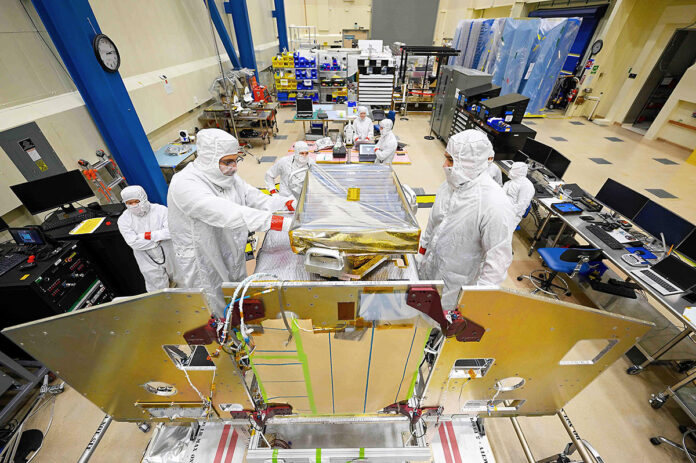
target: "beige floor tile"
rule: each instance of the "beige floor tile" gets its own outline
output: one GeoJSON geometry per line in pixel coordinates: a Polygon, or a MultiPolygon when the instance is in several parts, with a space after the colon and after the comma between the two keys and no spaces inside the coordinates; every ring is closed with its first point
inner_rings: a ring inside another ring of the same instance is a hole
{"type": "MultiPolygon", "coordinates": [[[[641,136],[619,127],[602,127],[586,122],[581,126],[571,125],[567,119],[534,119],[539,140],[550,144],[570,158],[572,162],[566,177],[595,194],[608,176],[639,190],[646,188],[663,188],[676,195],[678,199],[664,200],[646,194],[653,199],[696,223],[696,212],[692,198],[696,196],[696,167],[684,162],[689,153],[662,142],[644,141],[641,136]],[[666,157],[680,163],[676,166],[665,166],[654,161],[652,157],[666,157]],[[613,164],[602,167],[590,161],[589,157],[604,157],[613,164]],[[623,143],[613,143],[605,139],[608,135],[624,139],[623,143]],[[550,136],[563,136],[567,142],[553,141],[550,136]]],[[[669,371],[661,368],[652,368],[638,376],[628,376],[624,372],[629,363],[622,358],[571,401],[566,408],[579,433],[596,447],[607,462],[664,462],[687,461],[679,452],[663,446],[653,447],[647,439],[659,433],[675,440],[679,437],[677,424],[691,424],[672,402],[660,410],[652,410],[646,400],[675,378],[669,371]]],[[[102,418],[101,411],[69,388],[57,401],[53,425],[41,454],[33,461],[38,462],[76,461],[102,418]]],[[[408,121],[397,118],[394,131],[407,145],[413,165],[394,167],[401,180],[412,187],[421,187],[432,194],[445,179],[442,168],[444,145],[438,140],[428,141],[423,138],[428,132],[429,115],[410,114],[408,121]]],[[[138,461],[151,434],[144,435],[131,423],[113,423],[95,454],[93,462],[123,462],[138,461]]],[[[521,425],[537,458],[548,456],[561,450],[569,440],[556,417],[520,418],[521,425]]],[[[505,463],[526,461],[508,419],[488,419],[487,424],[488,435],[498,461],[505,463]]],[[[503,286],[528,291],[531,287],[527,280],[518,283],[516,276],[541,267],[538,255],[527,256],[528,242],[516,235],[514,242],[514,260],[503,286]]],[[[280,135],[288,135],[286,140],[274,139],[265,151],[258,144],[252,151],[259,156],[284,156],[292,142],[302,138],[302,123],[283,123],[293,116],[292,109],[284,108],[279,113],[280,135]]],[[[248,157],[240,168],[239,174],[253,186],[264,186],[263,176],[271,163],[258,163],[248,157]]],[[[36,415],[34,424],[41,429],[46,424],[49,408],[36,415]]],[[[586,305],[591,303],[576,289],[568,301],[586,305]]],[[[429,209],[420,209],[416,216],[422,227],[427,224],[429,209]]]]}

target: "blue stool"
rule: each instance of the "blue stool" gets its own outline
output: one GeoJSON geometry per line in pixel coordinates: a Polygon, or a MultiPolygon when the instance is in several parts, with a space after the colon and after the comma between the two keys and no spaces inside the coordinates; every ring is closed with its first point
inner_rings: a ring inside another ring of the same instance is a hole
{"type": "Polygon", "coordinates": [[[518,282],[525,278],[529,279],[535,288],[531,294],[541,292],[559,299],[558,293],[562,292],[567,296],[571,295],[568,284],[558,273],[566,273],[571,279],[579,274],[584,275],[588,274],[601,264],[602,250],[595,248],[579,248],[541,248],[537,250],[544,263],[550,270],[541,269],[532,271],[529,275],[521,275],[517,277],[518,282]],[[556,284],[553,280],[557,281],[561,284],[556,284]]]}

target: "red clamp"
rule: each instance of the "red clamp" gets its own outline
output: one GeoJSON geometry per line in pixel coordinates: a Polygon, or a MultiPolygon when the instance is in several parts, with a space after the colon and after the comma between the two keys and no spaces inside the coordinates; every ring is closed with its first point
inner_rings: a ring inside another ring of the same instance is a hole
{"type": "Polygon", "coordinates": [[[419,247],[419,254],[424,255],[426,253],[426,249],[422,247],[419,247]]]}
{"type": "Polygon", "coordinates": [[[278,190],[274,189],[273,189],[271,190],[270,190],[269,194],[270,192],[270,196],[271,195],[278,193],[278,190]]]}
{"type": "Polygon", "coordinates": [[[292,205],[292,204],[294,200],[290,200],[285,203],[285,204],[288,210],[294,212],[295,210],[295,209],[292,205]]]}

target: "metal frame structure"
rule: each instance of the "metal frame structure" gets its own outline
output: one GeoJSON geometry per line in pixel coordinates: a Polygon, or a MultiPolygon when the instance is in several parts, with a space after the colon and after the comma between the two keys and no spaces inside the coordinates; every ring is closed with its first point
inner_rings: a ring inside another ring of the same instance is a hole
{"type": "Polygon", "coordinates": [[[278,32],[279,46],[279,52],[281,52],[289,50],[288,35],[287,30],[287,26],[285,14],[285,9],[284,0],[274,0],[274,10],[272,11],[272,15],[276,20],[277,28],[278,32]]]}
{"type": "Polygon", "coordinates": [[[220,39],[229,57],[233,68],[238,69],[242,67],[238,56],[235,50],[230,37],[217,8],[213,0],[203,0],[204,3],[209,11],[209,13],[211,20],[214,25],[220,39]]]}
{"type": "Polygon", "coordinates": [[[2,425],[12,418],[18,407],[22,406],[34,389],[43,379],[45,375],[49,373],[49,370],[38,362],[25,362],[26,366],[38,368],[34,374],[17,361],[11,358],[2,352],[0,352],[0,364],[22,379],[17,380],[10,378],[6,378],[11,385],[17,388],[17,391],[10,401],[0,409],[0,425],[2,425]]]}
{"type": "MultiPolygon", "coordinates": [[[[510,418],[530,463],[534,460],[516,416],[557,414],[572,442],[565,455],[576,449],[585,463],[595,462],[561,407],[603,371],[651,327],[649,323],[570,304],[499,289],[463,288],[457,310],[444,312],[439,304],[441,281],[376,281],[346,282],[252,281],[269,276],[256,274],[241,283],[226,284],[223,292],[246,305],[229,303],[226,322],[211,317],[200,291],[171,289],[134,297],[5,329],[3,334],[48,365],[107,414],[81,461],[86,462],[112,418],[119,421],[190,422],[221,420],[229,424],[250,425],[265,441],[266,425],[296,426],[301,423],[405,422],[413,438],[399,444],[399,456],[422,459],[429,450],[423,439],[427,424],[460,415],[510,418]],[[115,368],[85,369],[85,364],[108,364],[108,358],[132,358],[115,368]],[[606,346],[583,348],[579,359],[570,354],[582,340],[603,341],[606,346]],[[480,360],[490,357],[495,361],[482,368],[482,363],[459,365],[460,360],[480,360]],[[510,387],[507,380],[512,376],[523,375],[525,384],[510,387]],[[236,334],[227,336],[230,325],[236,334]]],[[[261,448],[257,437],[249,450],[267,458],[271,448],[261,448]]],[[[315,449],[290,450],[287,457],[302,456],[315,449]]],[[[377,460],[395,450],[374,449],[377,460]]],[[[340,455],[356,451],[349,448],[325,453],[340,455]]]]}
{"type": "Polygon", "coordinates": [[[290,25],[288,28],[290,36],[290,51],[295,51],[304,48],[312,48],[317,46],[317,26],[300,26],[290,25]]]}
{"type": "Polygon", "coordinates": [[[232,16],[237,43],[239,51],[239,56],[242,67],[254,70],[257,80],[259,78],[251,28],[246,0],[229,0],[224,3],[225,12],[232,16]]]}

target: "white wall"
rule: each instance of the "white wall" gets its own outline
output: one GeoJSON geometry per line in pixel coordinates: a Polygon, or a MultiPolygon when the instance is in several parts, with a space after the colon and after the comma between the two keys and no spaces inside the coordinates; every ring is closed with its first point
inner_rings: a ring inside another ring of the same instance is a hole
{"type": "MultiPolygon", "coordinates": [[[[209,88],[219,69],[209,18],[203,1],[179,0],[118,0],[90,0],[91,5],[102,31],[113,39],[118,47],[122,60],[120,71],[142,124],[155,150],[175,137],[178,127],[193,128],[199,107],[210,99],[209,88]],[[165,74],[175,91],[167,95],[160,77],[165,74]]],[[[0,2],[0,131],[35,121],[67,169],[77,168],[77,159],[95,160],[94,152],[98,149],[108,150],[77,91],[59,61],[42,41],[19,1],[0,2]]],[[[8,186],[26,181],[0,148],[0,212],[13,226],[28,222],[28,216],[8,186]]],[[[274,19],[270,28],[268,21],[257,27],[255,21],[267,14],[270,19],[270,10],[258,9],[256,0],[250,0],[249,6],[252,30],[257,30],[259,43],[277,38],[274,19]]],[[[55,50],[29,0],[22,0],[49,46],[55,50]]],[[[234,42],[230,16],[225,14],[221,0],[215,1],[234,42]]],[[[229,60],[215,33],[223,60],[228,67],[229,60]]],[[[264,0],[257,3],[272,5],[272,0],[264,0]]]]}
{"type": "Polygon", "coordinates": [[[286,20],[288,26],[293,25],[303,26],[308,25],[317,25],[317,39],[320,44],[325,42],[330,45],[340,43],[342,30],[354,28],[356,21],[359,27],[370,29],[371,23],[372,0],[285,0],[286,20]]]}

